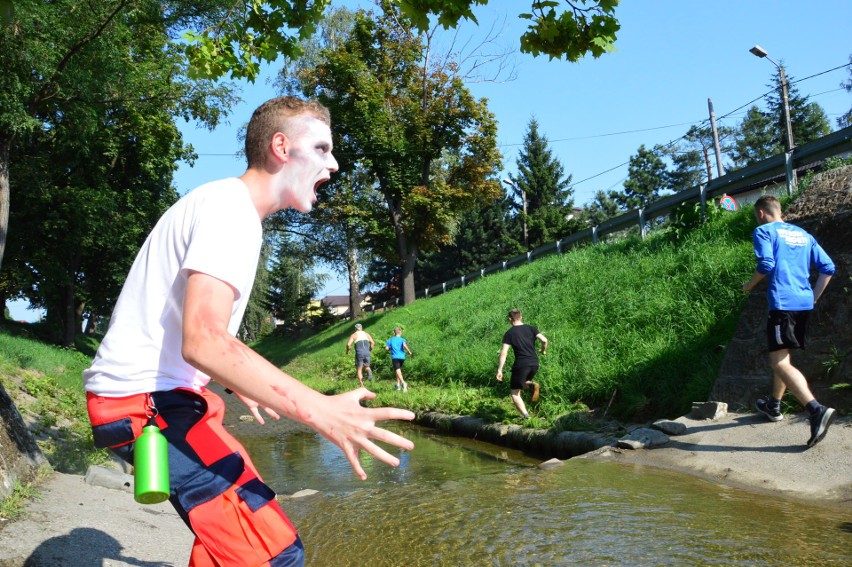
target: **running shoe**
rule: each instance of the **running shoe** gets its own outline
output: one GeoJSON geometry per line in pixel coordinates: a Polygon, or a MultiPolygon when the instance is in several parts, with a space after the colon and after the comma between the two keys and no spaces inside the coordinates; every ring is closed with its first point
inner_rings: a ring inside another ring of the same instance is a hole
{"type": "Polygon", "coordinates": [[[775,422],[780,421],[784,418],[780,410],[780,406],[771,406],[768,400],[764,399],[758,399],[755,404],[758,411],[762,413],[771,421],[775,422]]]}
{"type": "Polygon", "coordinates": [[[807,443],[807,447],[812,447],[822,440],[826,434],[835,417],[835,410],[829,407],[821,406],[820,410],[815,414],[810,417],[811,436],[807,443]]]}

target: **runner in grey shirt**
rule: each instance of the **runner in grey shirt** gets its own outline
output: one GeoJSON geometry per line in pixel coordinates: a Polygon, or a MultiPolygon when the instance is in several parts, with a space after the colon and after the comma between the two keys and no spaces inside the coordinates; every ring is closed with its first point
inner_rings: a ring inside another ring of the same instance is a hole
{"type": "Polygon", "coordinates": [[[364,386],[362,369],[366,369],[367,373],[367,380],[372,382],[372,371],[370,367],[370,360],[371,352],[374,346],[374,341],[370,334],[363,330],[362,324],[359,323],[355,325],[356,331],[351,335],[346,346],[346,353],[348,354],[353,344],[355,348],[355,362],[357,377],[361,386],[364,386]]]}

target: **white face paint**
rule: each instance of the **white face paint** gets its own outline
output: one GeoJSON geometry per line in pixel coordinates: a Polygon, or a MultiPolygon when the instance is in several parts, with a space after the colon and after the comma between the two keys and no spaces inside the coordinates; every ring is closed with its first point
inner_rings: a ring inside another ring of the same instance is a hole
{"type": "Polygon", "coordinates": [[[309,115],[305,115],[294,120],[294,126],[288,139],[287,155],[288,160],[285,166],[285,187],[282,197],[282,204],[305,213],[309,212],[317,199],[316,191],[319,186],[330,179],[331,174],[338,170],[338,165],[332,153],[332,141],[330,127],[323,122],[309,115]]]}

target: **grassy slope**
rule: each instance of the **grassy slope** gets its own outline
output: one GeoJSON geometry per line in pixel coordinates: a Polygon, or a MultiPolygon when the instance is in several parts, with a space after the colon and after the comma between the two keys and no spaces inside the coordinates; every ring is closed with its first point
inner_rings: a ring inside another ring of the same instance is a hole
{"type": "MultiPolygon", "coordinates": [[[[677,239],[673,232],[577,249],[473,282],[467,287],[363,319],[364,328],[378,341],[373,356],[373,370],[382,381],[370,387],[379,394],[377,403],[411,408],[477,415],[500,421],[513,421],[518,417],[508,398],[508,382],[498,383],[494,377],[508,310],[516,306],[523,312],[525,322],[537,326],[551,342],[541,368],[542,400],[531,409],[537,426],[578,427],[590,407],[600,416],[612,400],[608,415],[624,419],[681,415],[692,401],[706,400],[722,361],[719,345],[727,342],[733,334],[743,300],[741,286],[754,268],[749,235],[754,225],[749,212],[717,214],[712,222],[677,239]],[[382,346],[398,324],[415,355],[403,368],[412,390],[404,395],[392,389],[390,361],[382,346]]],[[[353,357],[343,355],[352,324],[345,321],[307,339],[295,343],[273,336],[252,345],[260,352],[318,390],[333,393],[354,387],[353,357]]]]}
{"type": "MultiPolygon", "coordinates": [[[[378,341],[372,362],[377,381],[369,387],[378,394],[375,404],[480,416],[494,421],[517,422],[518,416],[508,397],[508,380],[501,384],[494,379],[508,309],[516,307],[551,340],[539,374],[542,385],[542,400],[531,406],[532,426],[577,429],[595,427],[587,418],[592,414],[629,419],[679,415],[695,400],[705,400],[716,377],[721,355],[715,347],[730,340],[742,305],[741,284],[750,274],[753,263],[749,235],[754,223],[747,214],[726,214],[677,241],[671,233],[582,248],[485,278],[462,289],[363,319],[364,327],[378,341]],[[399,324],[415,355],[403,368],[411,390],[405,394],[394,391],[389,357],[382,346],[399,324]]],[[[107,460],[106,452],[93,450],[80,374],[88,366],[97,344],[90,339],[73,349],[60,349],[37,341],[38,326],[6,322],[0,329],[0,379],[22,413],[30,417],[40,446],[54,467],[62,472],[83,473],[89,463],[107,460]]],[[[343,322],[298,343],[271,336],[253,347],[296,377],[325,393],[341,392],[355,387],[353,357],[344,353],[352,322],[343,322]]]]}
{"type": "Polygon", "coordinates": [[[76,349],[64,349],[44,343],[37,339],[39,324],[28,325],[6,321],[0,328],[0,382],[16,403],[16,407],[28,422],[39,446],[55,469],[68,473],[84,473],[89,464],[104,462],[108,458],[106,452],[94,449],[85,406],[85,395],[82,389],[82,371],[89,366],[96,345],[92,340],[81,337],[76,349]]]}

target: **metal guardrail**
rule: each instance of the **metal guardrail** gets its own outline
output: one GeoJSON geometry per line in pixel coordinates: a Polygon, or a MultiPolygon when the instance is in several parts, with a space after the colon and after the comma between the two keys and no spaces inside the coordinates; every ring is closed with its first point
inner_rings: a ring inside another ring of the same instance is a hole
{"type": "MultiPolygon", "coordinates": [[[[664,216],[683,203],[698,202],[704,212],[707,200],[725,194],[732,195],[742,191],[773,183],[799,169],[806,169],[827,158],[852,152],[852,125],[796,148],[783,154],[779,154],[712,180],[708,183],[660,198],[644,208],[631,210],[591,227],[496,264],[483,268],[478,271],[431,286],[415,293],[415,298],[429,298],[462,287],[489,274],[509,269],[516,266],[529,263],[538,258],[570,249],[573,245],[591,240],[596,245],[601,237],[637,226],[643,238],[650,220],[664,216]]],[[[364,306],[364,311],[374,311],[399,305],[400,297],[364,306]]]]}

